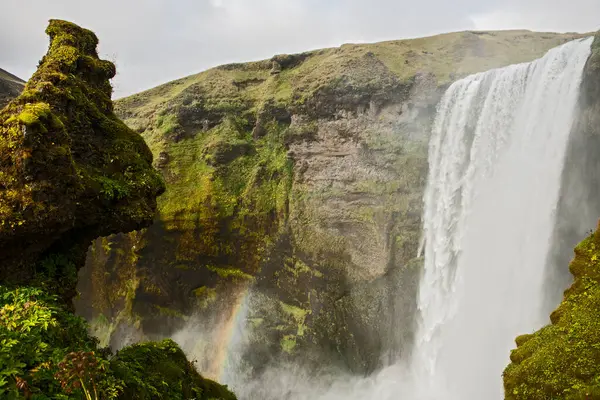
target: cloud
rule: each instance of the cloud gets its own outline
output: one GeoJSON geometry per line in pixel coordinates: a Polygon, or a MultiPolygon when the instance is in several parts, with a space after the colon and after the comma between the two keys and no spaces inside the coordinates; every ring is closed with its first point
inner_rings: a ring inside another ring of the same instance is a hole
{"type": "Polygon", "coordinates": [[[73,0],[3,0],[3,9],[12,11],[0,14],[0,66],[26,79],[34,70],[38,60],[46,50],[47,39],[43,31],[49,18],[67,19],[95,31],[100,39],[100,52],[103,57],[116,61],[118,74],[114,81],[117,96],[129,94],[224,63],[267,58],[278,53],[290,53],[318,48],[335,46],[348,42],[368,42],[421,36],[450,31],[473,29],[529,28],[533,30],[586,31],[597,29],[600,22],[600,3],[596,0],[479,0],[421,0],[417,1],[399,0],[234,0],[107,0],[100,2],[73,0]]]}
{"type": "Polygon", "coordinates": [[[471,20],[477,29],[495,30],[500,29],[516,29],[525,28],[537,31],[580,32],[591,32],[600,29],[600,1],[596,0],[529,0],[525,2],[521,0],[507,0],[502,4],[502,8],[494,8],[483,13],[471,15],[471,20]]]}

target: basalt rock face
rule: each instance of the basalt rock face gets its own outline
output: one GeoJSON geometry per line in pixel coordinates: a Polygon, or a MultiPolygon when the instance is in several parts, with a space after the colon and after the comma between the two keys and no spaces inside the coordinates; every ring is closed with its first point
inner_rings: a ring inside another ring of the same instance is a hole
{"type": "Polygon", "coordinates": [[[15,285],[35,283],[50,287],[68,303],[75,294],[77,267],[84,265],[87,246],[97,237],[120,232],[127,232],[148,226],[152,222],[156,209],[156,197],[164,191],[164,184],[152,165],[152,155],[142,138],[114,115],[109,79],[115,75],[114,64],[98,59],[96,48],[98,41],[93,33],[64,21],[52,20],[47,30],[51,40],[49,49],[21,95],[8,104],[0,113],[0,266],[0,282],[15,285]]]}
{"type": "MultiPolygon", "coordinates": [[[[421,225],[422,197],[426,178],[428,140],[437,102],[449,84],[461,76],[540,57],[549,49],[580,35],[540,34],[522,31],[502,32],[466,32],[421,39],[365,45],[350,45],[295,55],[282,55],[260,62],[222,66],[118,101],[116,110],[129,126],[143,135],[152,150],[168,187],[159,201],[158,219],[152,227],[127,235],[113,236],[96,241],[89,252],[77,306],[107,343],[118,347],[130,338],[171,336],[182,338],[187,326],[205,341],[202,332],[209,332],[210,348],[197,355],[202,370],[218,376],[223,353],[239,309],[245,310],[247,352],[244,358],[257,372],[273,358],[333,363],[359,373],[377,368],[386,357],[397,358],[412,340],[412,323],[421,261],[417,257],[421,225]]],[[[194,354],[196,347],[192,339],[185,350],[194,354]]]]}
{"type": "Polygon", "coordinates": [[[19,78],[13,75],[2,69],[0,69],[0,110],[10,101],[19,95],[24,88],[25,82],[19,78]]]}
{"type": "MultiPolygon", "coordinates": [[[[600,213],[600,186],[598,153],[600,149],[600,35],[597,34],[592,47],[592,53],[584,69],[579,99],[579,108],[572,131],[563,178],[555,237],[564,239],[555,241],[555,250],[549,259],[554,267],[547,286],[559,285],[563,288],[572,283],[565,292],[561,303],[550,316],[551,324],[534,333],[520,336],[516,339],[517,348],[511,352],[511,363],[504,372],[505,398],[530,400],[554,398],[575,399],[594,399],[600,397],[600,370],[599,366],[600,320],[598,316],[600,309],[600,230],[592,228],[600,213]],[[568,248],[584,236],[587,227],[588,238],[576,245],[574,257],[569,265],[570,276],[566,278],[564,265],[568,263],[568,248]]],[[[559,300],[549,294],[549,304],[556,306],[559,300]]]]}

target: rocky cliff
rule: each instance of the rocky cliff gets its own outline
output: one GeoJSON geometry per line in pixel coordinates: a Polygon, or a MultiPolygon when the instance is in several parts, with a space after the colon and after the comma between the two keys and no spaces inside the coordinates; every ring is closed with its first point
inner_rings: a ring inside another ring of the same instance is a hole
{"type": "Polygon", "coordinates": [[[248,309],[249,351],[246,358],[254,367],[264,365],[275,356],[338,360],[341,367],[363,372],[376,368],[391,348],[400,352],[411,340],[413,308],[420,261],[416,258],[420,232],[421,204],[427,169],[427,142],[436,104],[450,82],[468,74],[540,57],[545,51],[578,36],[510,31],[502,32],[464,32],[419,39],[364,45],[351,45],[293,55],[280,55],[264,61],[221,66],[121,100],[115,112],[146,139],[168,188],[159,201],[159,214],[152,227],[127,235],[112,236],[97,240],[88,253],[86,268],[82,269],[77,307],[106,342],[118,346],[132,338],[169,336],[194,323],[197,339],[202,331],[208,332],[211,347],[201,347],[202,369],[218,376],[219,362],[229,337],[224,330],[231,326],[240,307],[248,309]],[[385,318],[391,312],[402,318],[385,318]]]}
{"type": "MultiPolygon", "coordinates": [[[[598,348],[600,327],[599,313],[600,309],[600,230],[596,229],[590,236],[575,247],[575,255],[569,266],[572,284],[564,293],[563,301],[551,315],[551,324],[534,333],[520,336],[516,339],[517,348],[511,352],[511,363],[504,372],[505,395],[507,399],[525,399],[530,400],[554,398],[569,399],[592,399],[600,397],[600,363],[600,352],[598,348]]],[[[592,53],[585,67],[579,100],[579,108],[571,136],[564,174],[562,193],[558,211],[559,223],[556,228],[555,237],[563,237],[562,241],[555,241],[556,252],[550,260],[555,265],[568,263],[566,248],[579,236],[576,229],[597,219],[600,214],[600,185],[598,152],[600,148],[600,35],[596,35],[592,48],[592,53]]],[[[566,287],[564,274],[554,274],[554,279],[566,287]]]]}
{"type": "Polygon", "coordinates": [[[187,360],[183,352],[171,341],[133,346],[113,356],[88,334],[85,322],[71,312],[78,270],[85,262],[86,252],[93,238],[141,229],[152,223],[156,209],[156,197],[164,191],[164,183],[152,165],[152,154],[141,137],[117,118],[113,111],[111,79],[115,74],[115,66],[110,62],[99,59],[96,49],[99,40],[92,32],[65,21],[51,20],[46,31],[50,38],[49,49],[21,94],[0,111],[0,398],[59,398],[68,399],[93,398],[113,399],[206,398],[235,399],[231,393],[213,382],[204,380],[187,360]],[[139,378],[143,370],[144,382],[139,378]]]}

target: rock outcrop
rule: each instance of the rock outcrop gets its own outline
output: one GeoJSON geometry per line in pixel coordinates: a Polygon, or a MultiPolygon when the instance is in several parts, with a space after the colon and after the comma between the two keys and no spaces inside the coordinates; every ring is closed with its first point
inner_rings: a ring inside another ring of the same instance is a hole
{"type": "Polygon", "coordinates": [[[116,73],[114,64],[99,59],[96,50],[98,40],[92,32],[65,21],[51,20],[46,32],[50,37],[49,49],[21,95],[9,103],[0,114],[0,398],[50,398],[73,399],[89,398],[118,399],[213,399],[234,400],[235,396],[225,388],[200,376],[175,343],[169,341],[139,345],[112,356],[108,350],[98,347],[98,340],[88,334],[86,322],[72,313],[72,303],[77,282],[77,271],[85,262],[86,252],[92,240],[100,236],[141,229],[152,224],[156,210],[156,197],[164,191],[164,183],[152,164],[153,156],[141,137],[115,116],[111,99],[112,90],[109,80],[116,73]]]}
{"type": "Polygon", "coordinates": [[[36,281],[55,286],[67,303],[75,295],[76,267],[84,264],[87,247],[95,237],[145,228],[152,222],[156,209],[156,197],[164,191],[164,185],[159,175],[152,167],[152,155],[142,138],[115,116],[111,99],[112,89],[108,80],[115,75],[115,67],[111,62],[99,60],[96,51],[97,39],[93,33],[65,22],[52,21],[47,30],[51,40],[50,48],[21,95],[0,112],[0,263],[0,281],[17,285],[36,281]]]}
{"type": "MultiPolygon", "coordinates": [[[[581,35],[540,34],[523,31],[465,32],[420,39],[365,45],[350,45],[295,55],[281,55],[265,61],[222,66],[118,101],[116,110],[129,126],[141,133],[156,156],[168,189],[159,201],[159,215],[153,227],[132,234],[113,236],[96,241],[89,252],[77,306],[107,343],[119,348],[127,337],[162,337],[172,335],[198,318],[207,332],[231,328],[238,308],[248,306],[249,362],[259,369],[273,357],[338,360],[341,367],[363,373],[376,368],[391,349],[401,352],[412,339],[412,320],[420,260],[416,258],[421,226],[422,195],[427,171],[427,144],[436,104],[451,81],[468,74],[540,57],[549,49],[581,35]],[[399,318],[386,318],[393,312],[399,318]]],[[[230,335],[220,331],[211,351],[201,354],[207,361],[200,369],[219,375],[212,362],[219,359],[230,335]]]]}

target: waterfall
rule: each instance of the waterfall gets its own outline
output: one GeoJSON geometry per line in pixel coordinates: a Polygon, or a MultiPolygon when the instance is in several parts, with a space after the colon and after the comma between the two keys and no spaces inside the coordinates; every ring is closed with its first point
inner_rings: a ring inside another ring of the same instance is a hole
{"type": "Polygon", "coordinates": [[[276,364],[257,378],[241,379],[234,358],[226,373],[226,379],[241,399],[332,400],[499,400],[503,398],[502,371],[509,362],[509,355],[517,335],[534,331],[548,322],[548,311],[543,308],[545,267],[552,236],[565,156],[584,66],[589,56],[592,38],[571,42],[549,51],[545,57],[531,63],[521,64],[470,76],[451,85],[440,102],[430,141],[429,176],[424,199],[424,231],[421,249],[425,262],[418,300],[419,315],[416,341],[411,357],[399,360],[369,376],[331,375],[326,371],[311,371],[299,365],[276,364]]]}
{"type": "Polygon", "coordinates": [[[547,310],[542,307],[546,258],[549,250],[560,188],[561,175],[584,65],[589,56],[592,38],[571,42],[551,50],[539,60],[473,75],[452,84],[440,102],[430,142],[428,182],[425,197],[423,254],[425,263],[418,299],[419,317],[417,339],[410,367],[417,376],[420,398],[453,400],[501,399],[503,395],[501,375],[517,335],[531,332],[548,322],[547,310]]]}

